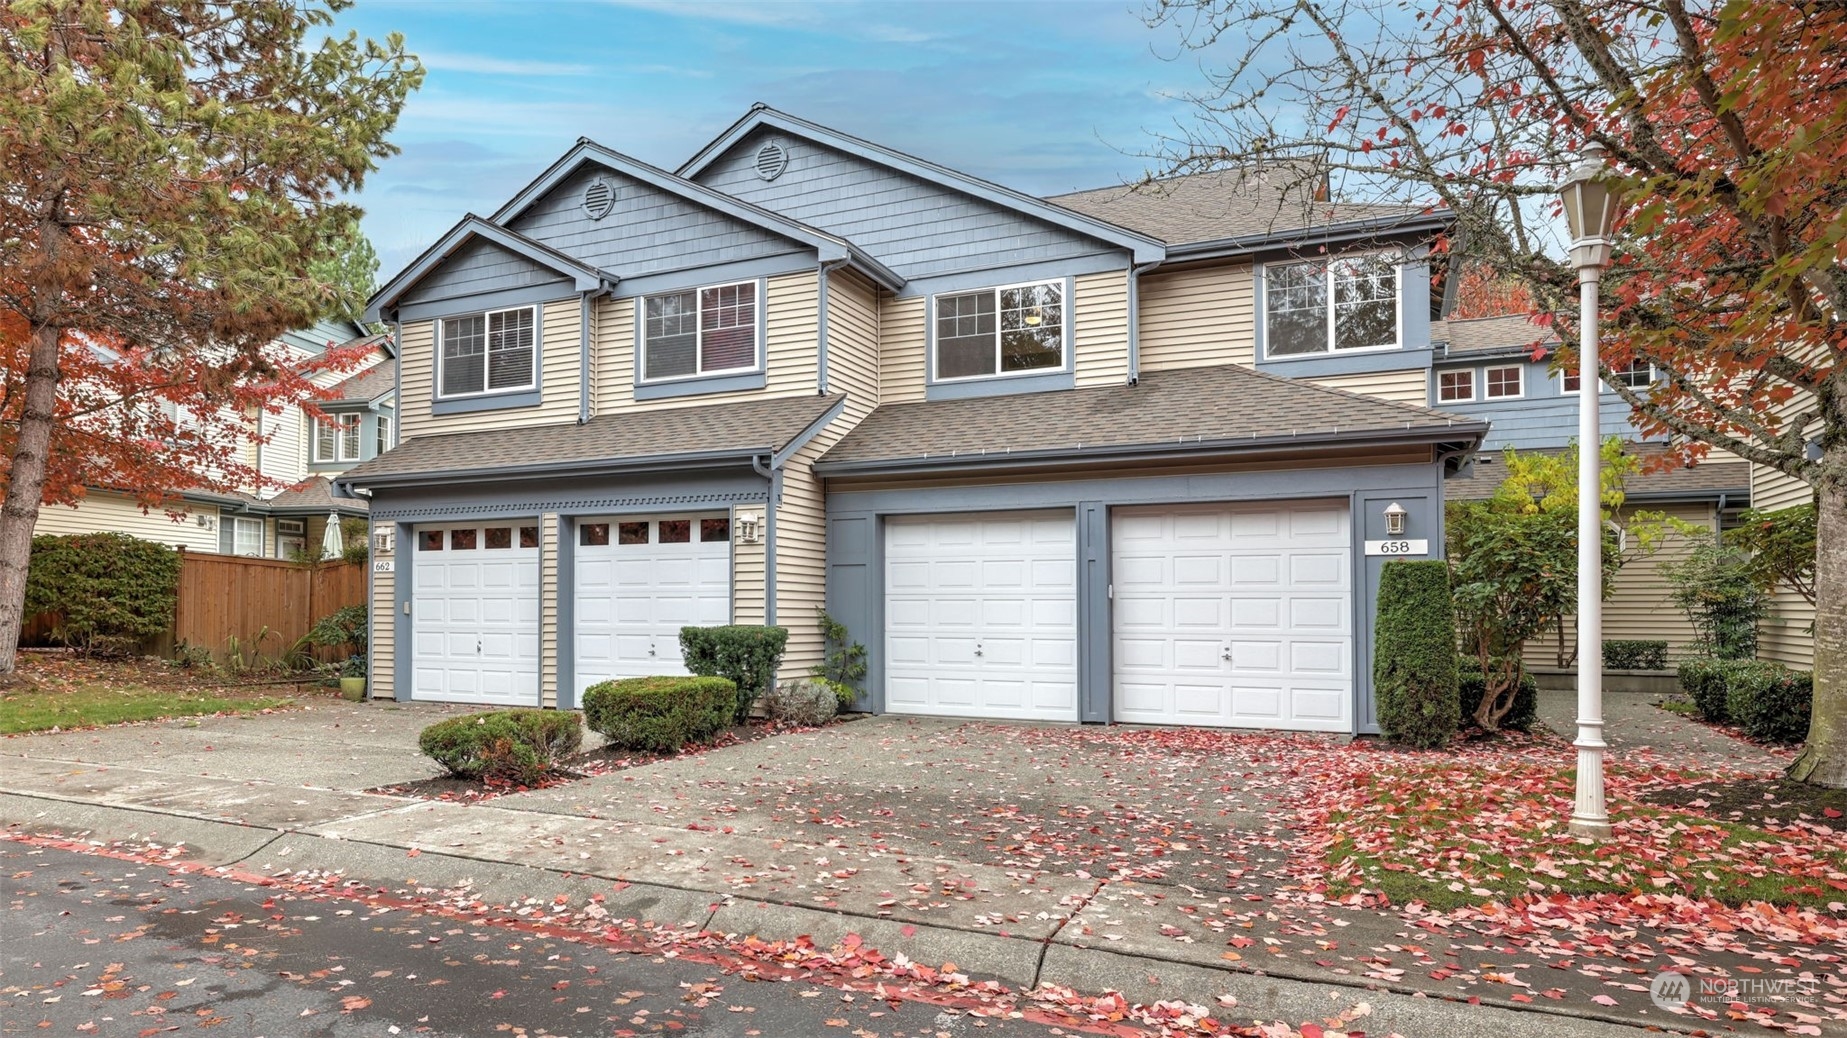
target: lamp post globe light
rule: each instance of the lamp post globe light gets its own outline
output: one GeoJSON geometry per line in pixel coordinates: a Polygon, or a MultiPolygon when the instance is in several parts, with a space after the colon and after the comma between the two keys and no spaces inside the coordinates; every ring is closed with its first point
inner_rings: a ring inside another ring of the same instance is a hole
{"type": "Polygon", "coordinates": [[[1559,187],[1571,239],[1571,259],[1578,272],[1580,292],[1577,637],[1578,729],[1576,791],[1569,832],[1601,840],[1612,835],[1605,797],[1601,667],[1602,589],[1602,558],[1600,393],[1598,328],[1600,275],[1610,258],[1612,229],[1621,198],[1619,190],[1610,183],[1605,147],[1593,140],[1585,145],[1580,163],[1559,187]]]}

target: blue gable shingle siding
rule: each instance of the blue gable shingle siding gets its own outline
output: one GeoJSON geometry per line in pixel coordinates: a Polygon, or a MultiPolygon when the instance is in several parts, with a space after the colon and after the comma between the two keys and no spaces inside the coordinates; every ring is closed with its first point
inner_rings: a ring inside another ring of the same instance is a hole
{"type": "Polygon", "coordinates": [[[652,273],[813,252],[812,248],[653,188],[614,171],[587,165],[514,219],[509,229],[625,279],[652,273]],[[600,220],[593,220],[581,207],[586,188],[599,176],[617,191],[613,208],[600,220]]]}
{"type": "MultiPolygon", "coordinates": [[[[1518,358],[1468,361],[1453,358],[1437,363],[1432,377],[1431,406],[1447,411],[1487,420],[1493,423],[1481,449],[1495,452],[1510,446],[1518,450],[1565,447],[1576,440],[1579,396],[1562,394],[1558,377],[1549,372],[1547,362],[1522,362],[1518,358]],[[1525,368],[1524,397],[1517,399],[1482,400],[1485,369],[1504,366],[1521,362],[1525,368]],[[1477,399],[1471,402],[1438,402],[1435,393],[1435,373],[1474,368],[1477,399]]],[[[1639,439],[1628,405],[1613,393],[1605,392],[1601,398],[1601,426],[1604,436],[1619,435],[1629,439],[1639,439]]]]}
{"type": "Polygon", "coordinates": [[[557,271],[505,250],[493,243],[477,239],[469,242],[415,285],[400,301],[406,306],[450,300],[463,300],[511,290],[555,289],[558,296],[572,295],[572,283],[557,271]]]}
{"type": "Polygon", "coordinates": [[[1122,250],[1112,246],[902,172],[793,136],[766,130],[748,136],[695,178],[702,184],[849,239],[907,279],[925,278],[962,271],[1068,261],[1122,250]],[[787,168],[773,181],[762,180],[754,165],[759,148],[770,138],[781,142],[790,153],[787,168]]]}

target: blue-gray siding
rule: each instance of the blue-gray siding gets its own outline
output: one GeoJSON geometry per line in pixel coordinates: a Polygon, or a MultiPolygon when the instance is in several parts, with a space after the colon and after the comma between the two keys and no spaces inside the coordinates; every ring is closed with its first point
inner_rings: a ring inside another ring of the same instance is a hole
{"type": "Polygon", "coordinates": [[[847,238],[907,279],[971,270],[1076,259],[1117,250],[1107,244],[913,176],[815,143],[767,129],[750,135],[699,174],[697,179],[707,186],[847,238]],[[788,168],[774,181],[761,180],[754,165],[760,145],[772,137],[789,149],[788,168]]]}
{"type": "MultiPolygon", "coordinates": [[[[1529,363],[1518,358],[1465,362],[1456,357],[1437,362],[1431,377],[1431,406],[1447,411],[1487,420],[1493,423],[1481,449],[1495,452],[1510,446],[1519,450],[1564,447],[1576,441],[1579,396],[1562,394],[1558,377],[1549,373],[1547,362],[1529,363]],[[1478,398],[1484,390],[1485,369],[1520,363],[1525,369],[1524,397],[1515,399],[1477,400],[1470,402],[1439,402],[1436,395],[1437,376],[1440,372],[1474,368],[1475,392],[1478,398]]],[[[1638,437],[1629,406],[1613,393],[1604,392],[1601,399],[1601,424],[1604,436],[1617,435],[1632,439],[1638,437]]]]}
{"type": "Polygon", "coordinates": [[[461,299],[456,308],[465,308],[467,299],[499,291],[543,289],[545,298],[564,297],[573,294],[572,283],[556,271],[483,240],[477,239],[469,242],[415,285],[399,302],[405,306],[461,299]]]}
{"type": "Polygon", "coordinates": [[[509,224],[514,231],[625,279],[652,273],[779,256],[813,252],[806,246],[592,164],[588,165],[565,180],[509,224]],[[617,191],[614,206],[601,220],[594,220],[581,208],[585,190],[599,176],[617,191]]]}

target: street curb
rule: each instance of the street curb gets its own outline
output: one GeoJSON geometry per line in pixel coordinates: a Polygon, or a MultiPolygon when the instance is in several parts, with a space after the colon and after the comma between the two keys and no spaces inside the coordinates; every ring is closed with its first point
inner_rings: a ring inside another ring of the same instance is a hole
{"type": "MultiPolygon", "coordinates": [[[[1117,990],[1133,1003],[1177,999],[1217,1008],[1220,994],[1238,998],[1237,1017],[1298,1022],[1332,1017],[1364,1000],[1374,1012],[1353,1024],[1366,1032],[1420,1035],[1491,1032],[1499,1038],[1633,1038],[1656,1030],[1537,1007],[1517,1009],[1394,992],[1357,980],[1305,979],[1190,964],[1063,943],[886,919],[634,881],[614,890],[617,879],[430,851],[409,852],[407,847],[207,819],[142,807],[92,804],[58,797],[0,791],[0,823],[12,830],[100,842],[142,840],[181,850],[177,859],[213,867],[236,865],[265,874],[306,871],[336,874],[365,884],[445,889],[467,884],[476,900],[505,907],[532,898],[546,903],[561,896],[580,904],[599,894],[612,917],[777,940],[809,936],[819,948],[835,945],[851,932],[888,955],[899,949],[928,966],[953,961],[962,973],[1000,980],[1022,991],[1046,983],[1086,993],[1117,990]]],[[[1670,1017],[1653,1028],[1685,1029],[1682,1020],[1670,1017]]]]}

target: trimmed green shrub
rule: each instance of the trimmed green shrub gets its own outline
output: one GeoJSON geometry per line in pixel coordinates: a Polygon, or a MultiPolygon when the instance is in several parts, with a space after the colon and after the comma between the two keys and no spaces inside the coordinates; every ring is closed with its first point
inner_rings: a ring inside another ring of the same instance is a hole
{"type": "Polygon", "coordinates": [[[27,617],[46,612],[60,617],[50,634],[54,641],[89,653],[129,653],[137,651],[142,641],[168,631],[174,619],[181,565],[181,554],[163,545],[118,533],[34,536],[27,578],[24,610],[27,617]]]}
{"type": "Polygon", "coordinates": [[[1790,669],[1772,662],[1739,661],[1725,667],[1727,711],[1731,719],[1753,737],[1771,742],[1790,743],[1801,741],[1809,731],[1813,691],[1812,672],[1790,669]]]}
{"type": "Polygon", "coordinates": [[[1668,642],[1664,640],[1605,640],[1603,644],[1603,665],[1605,669],[1618,670],[1666,670],[1668,642]]]}
{"type": "Polygon", "coordinates": [[[557,758],[581,747],[582,726],[576,713],[533,709],[513,709],[461,716],[430,725],[420,733],[419,748],[457,777],[529,786],[541,781],[553,771],[557,758]]]}
{"type": "Polygon", "coordinates": [[[361,656],[366,652],[369,634],[368,621],[368,607],[362,603],[343,607],[318,619],[306,634],[307,640],[314,645],[321,647],[334,647],[351,646],[361,656]]]}
{"type": "Polygon", "coordinates": [[[772,720],[785,724],[812,727],[824,725],[833,719],[838,710],[839,698],[835,688],[823,679],[811,678],[781,683],[774,688],[763,698],[766,711],[772,720]]]}
{"type": "Polygon", "coordinates": [[[660,753],[675,752],[689,745],[708,742],[732,722],[738,696],[735,684],[727,678],[704,676],[658,676],[601,682],[586,689],[582,702],[586,724],[618,748],[660,753]]]}
{"type": "Polygon", "coordinates": [[[1676,670],[1679,687],[1689,696],[1702,719],[1716,724],[1729,720],[1727,675],[1736,661],[1724,661],[1702,656],[1690,658],[1681,662],[1676,670]]]}
{"type": "MultiPolygon", "coordinates": [[[[1509,712],[1501,723],[1501,727],[1529,731],[1537,719],[1538,686],[1535,678],[1529,673],[1523,671],[1509,712]]],[[[1461,725],[1468,726],[1486,690],[1485,677],[1474,667],[1463,667],[1459,676],[1458,685],[1461,725]]]]}
{"type": "Polygon", "coordinates": [[[732,625],[711,627],[682,627],[680,637],[684,666],[695,675],[726,678],[734,684],[736,699],[733,723],[742,724],[747,720],[751,706],[770,687],[786,647],[789,632],[784,627],[732,625]]]}
{"type": "Polygon", "coordinates": [[[1426,749],[1445,747],[1459,726],[1457,651],[1447,562],[1390,560],[1382,566],[1374,656],[1374,683],[1378,704],[1378,719],[1384,737],[1394,742],[1426,749]]]}

